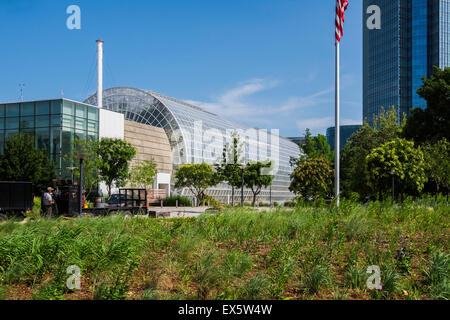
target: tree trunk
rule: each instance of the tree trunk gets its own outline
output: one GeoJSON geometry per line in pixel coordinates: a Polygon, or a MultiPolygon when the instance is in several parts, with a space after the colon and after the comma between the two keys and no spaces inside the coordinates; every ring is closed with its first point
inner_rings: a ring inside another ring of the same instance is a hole
{"type": "Polygon", "coordinates": [[[236,187],[232,186],[232,201],[231,202],[233,208],[234,206],[234,202],[235,192],[235,188],[236,187]]]}
{"type": "Polygon", "coordinates": [[[256,202],[257,194],[255,193],[253,193],[252,207],[254,207],[256,202]]]}

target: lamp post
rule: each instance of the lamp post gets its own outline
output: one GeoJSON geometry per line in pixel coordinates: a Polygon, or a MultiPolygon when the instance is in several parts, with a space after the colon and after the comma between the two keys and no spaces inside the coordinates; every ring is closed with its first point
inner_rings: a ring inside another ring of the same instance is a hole
{"type": "Polygon", "coordinates": [[[77,153],[76,156],[80,161],[80,174],[78,186],[79,208],[79,215],[83,214],[82,213],[82,201],[83,181],[83,162],[88,156],[87,154],[83,153],[77,153]]]}
{"type": "Polygon", "coordinates": [[[244,164],[242,165],[240,165],[241,171],[241,206],[244,207],[244,171],[246,167],[244,164]]]}
{"type": "Polygon", "coordinates": [[[71,172],[71,176],[72,186],[74,183],[74,175],[73,171],[77,169],[77,167],[67,167],[65,168],[71,172]]]}
{"type": "Polygon", "coordinates": [[[272,207],[272,185],[270,185],[269,190],[270,194],[269,192],[269,197],[270,207],[272,207]]]}

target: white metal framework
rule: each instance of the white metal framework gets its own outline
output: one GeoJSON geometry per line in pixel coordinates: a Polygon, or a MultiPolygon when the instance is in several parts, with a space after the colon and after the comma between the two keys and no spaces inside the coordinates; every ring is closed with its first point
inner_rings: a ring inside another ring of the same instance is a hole
{"type": "MultiPolygon", "coordinates": [[[[173,155],[174,169],[183,164],[205,162],[211,164],[218,162],[221,156],[224,144],[231,141],[232,132],[238,132],[243,143],[243,157],[245,161],[256,160],[264,161],[269,159],[275,162],[275,178],[271,189],[261,191],[259,198],[268,203],[270,196],[273,201],[283,202],[292,199],[293,195],[288,189],[290,182],[290,175],[293,169],[289,162],[291,157],[299,157],[299,146],[289,140],[270,133],[228,120],[190,104],[160,94],[155,92],[126,87],[115,87],[103,91],[103,108],[124,114],[126,120],[137,122],[163,128],[170,141],[173,155]]],[[[208,194],[221,201],[230,201],[231,189],[226,183],[207,190],[208,194]]],[[[93,105],[97,105],[97,98],[95,94],[88,98],[85,102],[93,105]]],[[[251,191],[245,190],[245,198],[250,199],[251,191]]],[[[237,201],[240,197],[240,190],[236,190],[235,196],[237,201]]],[[[184,190],[182,194],[187,194],[188,190],[184,190]]]]}

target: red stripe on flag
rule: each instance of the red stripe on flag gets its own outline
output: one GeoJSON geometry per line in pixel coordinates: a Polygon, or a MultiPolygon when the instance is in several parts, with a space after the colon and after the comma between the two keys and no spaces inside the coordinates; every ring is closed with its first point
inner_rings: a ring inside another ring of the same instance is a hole
{"type": "Polygon", "coordinates": [[[336,43],[340,42],[340,41],[343,36],[343,26],[345,18],[345,12],[349,5],[349,1],[347,0],[336,0],[336,19],[335,23],[336,29],[335,34],[336,32],[336,43]]]}

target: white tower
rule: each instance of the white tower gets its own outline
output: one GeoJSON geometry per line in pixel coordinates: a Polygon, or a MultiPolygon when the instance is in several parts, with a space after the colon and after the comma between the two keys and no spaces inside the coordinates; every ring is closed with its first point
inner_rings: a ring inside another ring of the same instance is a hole
{"type": "Polygon", "coordinates": [[[104,41],[102,40],[97,40],[98,52],[98,76],[97,97],[97,104],[100,109],[103,108],[103,45],[104,41]]]}

